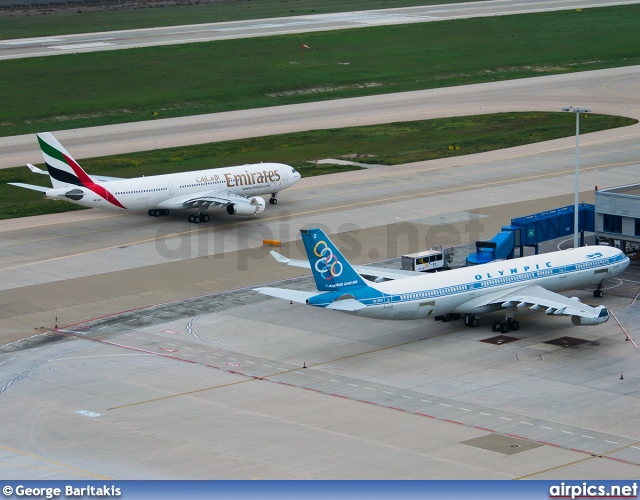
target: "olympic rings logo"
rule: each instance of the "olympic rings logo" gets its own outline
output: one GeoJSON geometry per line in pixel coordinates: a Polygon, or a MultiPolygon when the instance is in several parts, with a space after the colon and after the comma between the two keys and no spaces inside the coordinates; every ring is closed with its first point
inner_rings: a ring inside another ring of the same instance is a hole
{"type": "Polygon", "coordinates": [[[325,280],[330,280],[341,275],[343,271],[343,266],[341,262],[337,260],[331,249],[325,241],[319,241],[314,247],[314,255],[320,259],[316,261],[315,266],[316,271],[322,275],[325,280]]]}

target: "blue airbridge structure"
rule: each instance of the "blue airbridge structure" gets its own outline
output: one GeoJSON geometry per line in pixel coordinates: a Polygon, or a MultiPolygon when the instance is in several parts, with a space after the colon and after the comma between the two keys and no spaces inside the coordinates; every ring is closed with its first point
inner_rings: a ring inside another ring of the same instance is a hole
{"type": "MultiPolygon", "coordinates": [[[[574,205],[563,207],[527,216],[511,219],[511,225],[502,227],[502,231],[488,241],[476,241],[476,253],[467,256],[466,266],[482,264],[499,259],[511,259],[519,248],[519,256],[523,257],[524,246],[534,247],[537,255],[539,243],[574,234],[574,205]]],[[[582,203],[578,207],[578,228],[581,235],[580,245],[584,245],[584,231],[595,232],[595,205],[582,203]]]]}

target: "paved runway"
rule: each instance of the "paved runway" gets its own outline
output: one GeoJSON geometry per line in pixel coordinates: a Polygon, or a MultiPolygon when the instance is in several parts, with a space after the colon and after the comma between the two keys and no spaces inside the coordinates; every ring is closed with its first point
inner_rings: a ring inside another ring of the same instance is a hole
{"type": "Polygon", "coordinates": [[[56,55],[68,53],[124,49],[139,47],[265,36],[312,32],[396,24],[417,23],[475,17],[515,14],[614,5],[635,4],[638,0],[538,0],[534,2],[520,2],[516,0],[495,0],[489,1],[401,8],[252,20],[167,27],[24,39],[0,40],[0,60],[7,59],[56,55]]]}

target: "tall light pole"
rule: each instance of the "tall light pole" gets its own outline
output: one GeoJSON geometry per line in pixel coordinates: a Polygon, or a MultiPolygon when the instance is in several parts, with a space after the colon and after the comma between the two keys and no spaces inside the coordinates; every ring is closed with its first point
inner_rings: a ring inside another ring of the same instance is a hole
{"type": "Polygon", "coordinates": [[[574,211],[574,248],[579,248],[579,229],[578,231],[579,223],[579,169],[579,137],[580,115],[582,113],[588,113],[592,111],[590,109],[570,106],[561,109],[564,111],[574,112],[576,115],[576,148],[575,171],[575,188],[574,211]]]}

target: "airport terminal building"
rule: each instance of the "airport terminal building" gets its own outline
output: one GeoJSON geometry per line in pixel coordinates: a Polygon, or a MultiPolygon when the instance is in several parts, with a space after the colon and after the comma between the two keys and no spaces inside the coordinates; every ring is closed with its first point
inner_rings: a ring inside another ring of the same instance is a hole
{"type": "Polygon", "coordinates": [[[640,183],[595,191],[595,233],[597,240],[601,242],[605,241],[613,246],[616,239],[620,241],[620,248],[624,250],[628,246],[640,247],[640,183]]]}

